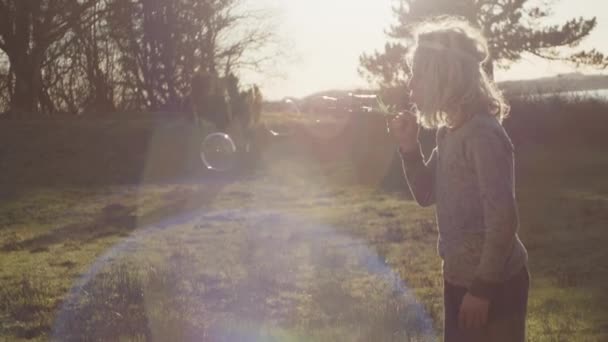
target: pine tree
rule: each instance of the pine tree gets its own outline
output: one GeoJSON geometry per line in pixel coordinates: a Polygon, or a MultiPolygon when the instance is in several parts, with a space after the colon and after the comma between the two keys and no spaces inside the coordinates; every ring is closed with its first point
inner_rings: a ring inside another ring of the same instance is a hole
{"type": "Polygon", "coordinates": [[[409,72],[405,57],[412,42],[412,29],[415,23],[437,16],[446,15],[457,16],[465,19],[481,30],[488,39],[490,58],[485,69],[491,77],[495,66],[506,68],[512,63],[519,60],[526,53],[546,59],[566,61],[579,65],[592,65],[604,68],[608,67],[608,58],[595,49],[587,51],[581,50],[569,53],[565,52],[563,48],[574,49],[593,31],[597,23],[596,19],[575,18],[560,25],[543,25],[542,21],[552,16],[551,6],[557,0],[399,0],[393,11],[398,22],[387,31],[388,37],[395,42],[387,42],[384,51],[361,55],[359,72],[370,81],[386,89],[404,86],[409,72]]]}

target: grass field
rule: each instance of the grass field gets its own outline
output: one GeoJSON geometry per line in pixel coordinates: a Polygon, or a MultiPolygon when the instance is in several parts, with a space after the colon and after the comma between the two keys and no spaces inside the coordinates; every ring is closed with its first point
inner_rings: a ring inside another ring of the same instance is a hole
{"type": "MultiPolygon", "coordinates": [[[[435,255],[436,231],[433,209],[418,208],[402,191],[382,191],[374,186],[360,184],[356,168],[346,160],[327,161],[309,153],[270,149],[264,156],[264,162],[255,173],[235,178],[206,176],[178,182],[147,182],[139,184],[73,185],[25,184],[4,197],[0,206],[0,340],[131,341],[437,341],[442,335],[442,284],[440,259],[435,255]]],[[[539,143],[517,155],[517,175],[521,222],[520,234],[529,251],[532,280],[529,309],[528,336],[530,341],[608,341],[608,261],[608,179],[608,156],[602,148],[550,148],[539,143]]]]}

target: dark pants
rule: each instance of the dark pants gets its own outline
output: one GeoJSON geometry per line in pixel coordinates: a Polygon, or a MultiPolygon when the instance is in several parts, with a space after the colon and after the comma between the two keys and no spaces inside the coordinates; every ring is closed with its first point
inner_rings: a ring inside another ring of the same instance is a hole
{"type": "Polygon", "coordinates": [[[523,268],[520,272],[500,285],[495,297],[490,304],[488,320],[485,326],[480,329],[460,329],[458,323],[458,317],[460,305],[468,289],[444,282],[444,306],[445,310],[444,331],[444,342],[525,342],[525,334],[526,318],[529,284],[530,280],[527,268],[523,268]]]}

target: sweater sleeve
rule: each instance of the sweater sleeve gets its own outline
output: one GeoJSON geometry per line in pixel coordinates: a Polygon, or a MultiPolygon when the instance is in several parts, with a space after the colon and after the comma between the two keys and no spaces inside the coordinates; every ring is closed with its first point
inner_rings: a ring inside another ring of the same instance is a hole
{"type": "Polygon", "coordinates": [[[496,291],[496,285],[504,280],[505,266],[512,252],[515,241],[519,222],[514,189],[514,162],[513,145],[504,131],[487,129],[474,135],[465,146],[466,157],[472,162],[477,181],[483,212],[485,234],[480,263],[476,271],[475,278],[469,290],[471,294],[484,298],[491,299],[496,291]]]}
{"type": "Polygon", "coordinates": [[[424,158],[419,145],[415,151],[406,153],[400,152],[402,160],[404,172],[411,192],[414,198],[419,205],[425,207],[433,205],[435,202],[435,173],[437,158],[437,147],[433,150],[428,162],[424,163],[424,158]]]}

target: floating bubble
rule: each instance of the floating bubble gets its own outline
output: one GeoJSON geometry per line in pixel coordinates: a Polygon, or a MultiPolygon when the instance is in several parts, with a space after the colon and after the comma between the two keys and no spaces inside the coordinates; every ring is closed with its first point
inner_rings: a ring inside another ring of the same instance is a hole
{"type": "Polygon", "coordinates": [[[283,107],[282,111],[289,116],[292,117],[296,116],[296,117],[301,115],[301,113],[297,100],[289,98],[288,98],[284,100],[282,107],[283,107]]]}
{"type": "Polygon", "coordinates": [[[217,132],[208,135],[203,141],[201,145],[200,155],[203,162],[208,169],[216,171],[226,171],[235,166],[237,159],[236,146],[234,142],[227,133],[217,132]]]}

